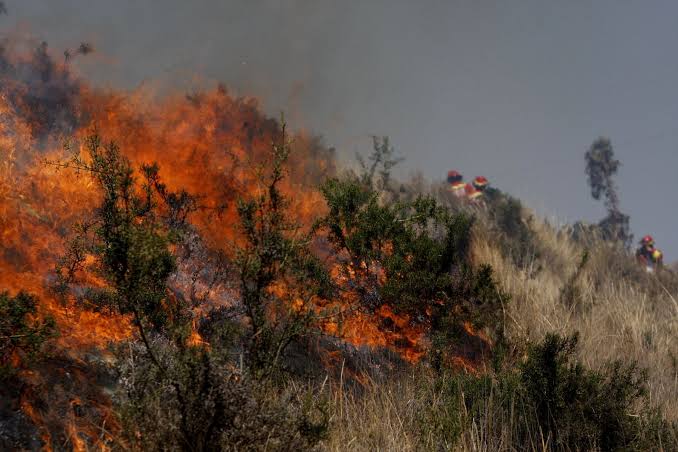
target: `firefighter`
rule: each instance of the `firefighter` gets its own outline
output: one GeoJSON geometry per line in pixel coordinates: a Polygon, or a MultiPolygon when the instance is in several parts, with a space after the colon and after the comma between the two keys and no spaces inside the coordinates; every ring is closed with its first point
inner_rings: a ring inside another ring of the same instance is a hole
{"type": "Polygon", "coordinates": [[[655,247],[655,243],[653,237],[648,234],[641,239],[639,248],[636,253],[636,257],[641,264],[645,266],[647,272],[649,273],[653,272],[663,264],[663,253],[655,247]]]}
{"type": "Polygon", "coordinates": [[[482,202],[483,192],[475,187],[473,183],[465,184],[465,195],[468,200],[475,203],[479,203],[482,202]]]}
{"type": "Polygon", "coordinates": [[[482,176],[478,176],[470,183],[465,185],[465,195],[468,200],[476,204],[483,204],[484,199],[485,195],[485,191],[489,184],[488,180],[482,176]]]}
{"type": "Polygon", "coordinates": [[[660,249],[655,248],[652,255],[653,259],[654,264],[655,262],[655,267],[660,268],[663,264],[663,254],[660,249]]]}
{"type": "Polygon", "coordinates": [[[481,192],[481,193],[485,191],[485,190],[489,184],[488,179],[482,176],[477,176],[473,181],[473,186],[477,191],[481,192]]]}
{"type": "Polygon", "coordinates": [[[464,197],[465,193],[464,191],[465,185],[463,181],[463,175],[458,172],[454,170],[448,171],[447,181],[449,185],[449,188],[456,197],[460,198],[464,197]]]}

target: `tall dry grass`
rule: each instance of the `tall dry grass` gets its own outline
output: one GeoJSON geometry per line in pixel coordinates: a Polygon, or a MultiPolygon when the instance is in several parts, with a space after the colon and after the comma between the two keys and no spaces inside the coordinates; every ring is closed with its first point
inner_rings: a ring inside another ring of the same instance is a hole
{"type": "Polygon", "coordinates": [[[648,371],[648,385],[650,401],[660,407],[669,420],[678,420],[678,304],[676,300],[678,296],[666,281],[674,282],[675,276],[661,277],[645,274],[637,268],[632,258],[621,253],[607,244],[594,241],[589,249],[590,257],[577,282],[581,298],[577,305],[569,305],[561,301],[561,292],[580,263],[585,249],[564,233],[558,234],[553,227],[543,222],[534,222],[532,227],[540,244],[546,249],[538,272],[534,273],[531,268],[518,268],[506,261],[480,228],[474,241],[473,256],[475,261],[491,264],[502,287],[512,295],[512,300],[507,305],[507,333],[513,341],[537,341],[550,331],[564,335],[579,331],[580,339],[580,361],[595,370],[611,360],[635,361],[648,371]]]}
{"type": "MultiPolygon", "coordinates": [[[[474,262],[492,264],[497,281],[512,296],[505,306],[505,324],[507,336],[515,344],[537,343],[549,332],[565,335],[578,332],[580,339],[579,358],[588,368],[599,369],[612,360],[635,361],[648,372],[649,403],[658,407],[665,418],[671,421],[678,421],[678,286],[675,275],[660,277],[645,274],[637,269],[631,257],[604,243],[594,241],[588,246],[589,258],[575,281],[571,280],[581,262],[586,248],[544,221],[532,221],[531,226],[540,248],[539,257],[527,261],[522,269],[504,257],[481,212],[481,220],[475,230],[471,256],[474,262]],[[567,283],[577,286],[577,298],[575,303],[564,302],[562,292],[567,283]]],[[[337,387],[331,391],[332,427],[330,435],[320,446],[327,451],[419,450],[506,451],[521,450],[546,450],[547,439],[538,431],[533,432],[531,444],[516,444],[513,439],[514,421],[511,414],[500,418],[491,397],[484,408],[486,413],[477,418],[469,418],[463,403],[458,407],[445,406],[437,393],[430,374],[421,368],[387,382],[369,384],[358,393],[337,387]],[[452,411],[447,415],[456,416],[464,427],[455,444],[440,444],[440,438],[420,424],[422,411],[431,409],[452,411]]]]}
{"type": "Polygon", "coordinates": [[[411,374],[386,382],[370,382],[360,394],[337,387],[330,390],[332,417],[330,435],[320,446],[321,450],[332,451],[423,451],[444,450],[467,451],[540,451],[547,450],[545,446],[546,438],[538,431],[533,432],[532,439],[528,444],[516,443],[514,431],[516,427],[512,412],[506,414],[496,405],[493,397],[489,398],[480,417],[474,418],[463,403],[451,406],[436,386],[431,375],[422,369],[415,369],[411,374]],[[459,436],[446,440],[446,433],[423,423],[425,417],[423,413],[436,410],[440,416],[452,418],[450,423],[465,427],[459,432],[459,436]]]}

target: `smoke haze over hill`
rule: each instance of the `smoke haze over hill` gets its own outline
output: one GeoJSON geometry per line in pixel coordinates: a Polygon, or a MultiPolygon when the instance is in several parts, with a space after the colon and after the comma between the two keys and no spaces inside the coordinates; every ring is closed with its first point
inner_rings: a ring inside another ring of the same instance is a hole
{"type": "Polygon", "coordinates": [[[673,86],[678,78],[678,61],[673,56],[678,39],[675,23],[678,7],[672,2],[537,2],[429,2],[425,4],[389,1],[344,3],[325,1],[164,1],[161,6],[125,0],[115,2],[62,0],[48,2],[24,0],[4,2],[9,15],[0,15],[1,33],[28,34],[47,41],[56,55],[85,41],[92,42],[98,53],[85,59],[74,59],[72,65],[98,83],[130,88],[161,83],[188,90],[222,80],[236,93],[258,96],[269,113],[285,110],[292,124],[322,134],[346,156],[369,148],[369,134],[387,135],[408,160],[406,169],[420,169],[429,177],[442,178],[447,168],[458,168],[471,177],[482,174],[544,213],[571,221],[583,219],[594,223],[604,216],[603,207],[591,201],[584,171],[584,152],[598,135],[609,136],[623,165],[618,178],[622,209],[631,215],[631,225],[636,236],[652,233],[670,261],[678,254],[678,238],[673,233],[677,220],[670,196],[678,191],[675,169],[678,165],[678,93],[673,86]]]}

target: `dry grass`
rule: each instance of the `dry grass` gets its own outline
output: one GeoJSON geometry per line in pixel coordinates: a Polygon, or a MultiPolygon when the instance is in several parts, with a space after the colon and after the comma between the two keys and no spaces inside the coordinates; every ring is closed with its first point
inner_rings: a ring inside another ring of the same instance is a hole
{"type": "Polygon", "coordinates": [[[416,450],[418,439],[413,426],[416,424],[420,398],[417,392],[417,386],[414,375],[384,384],[369,383],[361,394],[350,391],[343,390],[338,386],[332,390],[332,410],[334,415],[331,421],[332,425],[330,438],[322,444],[323,450],[334,451],[416,450]]]}
{"type": "MultiPolygon", "coordinates": [[[[568,305],[561,300],[561,292],[580,262],[585,249],[544,222],[533,222],[532,227],[543,249],[539,262],[533,261],[521,269],[505,259],[481,221],[476,229],[472,254],[475,262],[492,264],[498,282],[512,297],[505,307],[505,320],[508,336],[514,343],[523,344],[539,341],[548,332],[567,334],[577,331],[580,335],[579,359],[590,368],[597,369],[612,360],[635,361],[648,370],[649,400],[670,420],[678,422],[678,294],[667,288],[654,277],[632,272],[632,276],[621,277],[611,261],[618,258],[614,251],[602,243],[590,250],[590,258],[576,282],[581,296],[576,304],[568,305]]],[[[421,410],[436,408],[437,397],[425,371],[420,370],[385,384],[370,385],[360,394],[339,390],[332,391],[332,406],[333,414],[331,436],[321,445],[323,450],[335,451],[344,450],[426,450],[439,449],[441,445],[425,435],[419,424],[421,410]]],[[[535,442],[531,445],[518,445],[511,442],[512,419],[496,419],[489,399],[486,414],[479,419],[466,419],[465,428],[456,444],[442,448],[456,450],[546,450],[538,432],[534,433],[535,442]]],[[[458,416],[465,417],[463,405],[457,410],[458,416]]]]}
{"type": "MultiPolygon", "coordinates": [[[[485,406],[482,419],[472,419],[462,403],[457,407],[447,405],[441,393],[435,390],[431,375],[420,369],[406,376],[387,383],[369,384],[361,395],[335,387],[332,393],[332,408],[334,415],[332,419],[331,436],[320,445],[321,450],[332,451],[421,451],[436,450],[485,451],[515,450],[515,443],[512,439],[514,422],[509,413],[509,419],[496,415],[501,412],[495,409],[492,397],[485,406]],[[440,432],[429,430],[422,423],[422,413],[427,410],[437,410],[454,417],[460,425],[468,425],[467,429],[462,431],[458,441],[446,443],[441,440],[440,432]]],[[[532,445],[521,444],[519,450],[541,451],[545,449],[537,438],[532,445]]],[[[535,437],[540,438],[539,433],[535,432],[535,437]]]]}
{"type": "Polygon", "coordinates": [[[580,304],[570,307],[561,301],[560,293],[580,261],[584,250],[563,234],[559,235],[549,226],[539,223],[533,225],[539,240],[547,250],[546,254],[557,261],[544,263],[542,270],[528,278],[531,269],[518,269],[503,258],[499,252],[480,236],[475,239],[474,260],[491,264],[495,270],[498,281],[513,297],[507,308],[507,332],[514,341],[537,341],[548,332],[566,334],[578,331],[580,335],[580,360],[588,366],[595,369],[612,360],[635,361],[648,370],[648,384],[650,400],[660,406],[667,419],[678,420],[678,309],[675,296],[653,276],[641,274],[623,278],[611,271],[609,263],[613,250],[603,244],[590,250],[591,257],[578,281],[582,297],[580,304]],[[657,286],[661,287],[661,291],[653,290],[657,286]]]}

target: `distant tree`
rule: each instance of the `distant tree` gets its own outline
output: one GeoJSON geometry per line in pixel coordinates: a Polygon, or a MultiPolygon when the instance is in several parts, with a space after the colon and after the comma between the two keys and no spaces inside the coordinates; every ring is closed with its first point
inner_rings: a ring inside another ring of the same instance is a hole
{"type": "Polygon", "coordinates": [[[4,2],[0,1],[0,15],[7,15],[8,13],[8,11],[4,2]]]}
{"type": "Polygon", "coordinates": [[[604,196],[606,207],[610,210],[619,210],[619,201],[616,186],[612,178],[617,172],[620,166],[620,162],[614,158],[614,152],[610,140],[602,137],[593,142],[586,154],[586,161],[587,165],[586,170],[592,195],[595,200],[599,200],[604,196]]]}
{"type": "Polygon", "coordinates": [[[603,198],[608,214],[599,224],[605,239],[619,241],[627,247],[631,245],[633,237],[630,231],[629,216],[624,214],[620,211],[618,191],[613,178],[616,174],[620,166],[619,160],[615,159],[614,152],[611,142],[608,138],[599,137],[591,146],[585,155],[586,163],[586,171],[592,196],[596,200],[603,198]]]}

